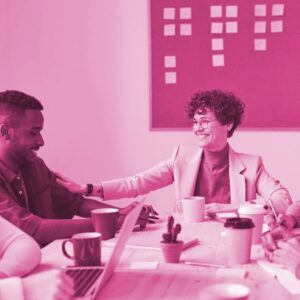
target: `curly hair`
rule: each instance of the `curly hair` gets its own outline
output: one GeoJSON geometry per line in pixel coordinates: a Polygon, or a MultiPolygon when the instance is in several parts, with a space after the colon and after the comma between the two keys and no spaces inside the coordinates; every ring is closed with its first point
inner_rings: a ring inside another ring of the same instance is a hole
{"type": "Polygon", "coordinates": [[[13,125],[17,124],[19,118],[25,111],[29,109],[34,110],[43,110],[43,106],[40,101],[33,97],[22,92],[14,90],[8,90],[0,93],[0,111],[1,121],[4,121],[13,125]]]}
{"type": "Polygon", "coordinates": [[[233,94],[229,92],[225,92],[221,90],[210,90],[206,91],[199,91],[194,94],[191,98],[187,106],[186,111],[190,120],[192,120],[197,110],[200,110],[201,113],[205,113],[207,109],[215,113],[217,120],[223,125],[233,124],[232,128],[228,131],[228,137],[232,136],[235,130],[241,123],[244,112],[244,103],[238,98],[233,94]]]}

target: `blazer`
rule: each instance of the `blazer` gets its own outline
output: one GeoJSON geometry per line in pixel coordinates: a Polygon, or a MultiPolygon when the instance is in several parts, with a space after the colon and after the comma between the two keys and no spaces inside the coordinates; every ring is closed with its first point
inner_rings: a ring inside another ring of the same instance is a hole
{"type": "MultiPolygon", "coordinates": [[[[173,152],[172,157],[143,172],[130,177],[101,182],[103,187],[104,199],[113,199],[138,196],[166,186],[174,183],[175,187],[176,199],[179,200],[184,197],[193,196],[202,156],[203,148],[195,147],[187,147],[177,146],[173,152]]],[[[261,157],[253,155],[237,153],[229,146],[229,171],[231,204],[235,206],[239,206],[247,201],[254,200],[258,203],[267,204],[271,201],[277,212],[285,212],[288,206],[292,203],[288,190],[282,186],[279,181],[275,179],[266,171],[261,157]]]]}

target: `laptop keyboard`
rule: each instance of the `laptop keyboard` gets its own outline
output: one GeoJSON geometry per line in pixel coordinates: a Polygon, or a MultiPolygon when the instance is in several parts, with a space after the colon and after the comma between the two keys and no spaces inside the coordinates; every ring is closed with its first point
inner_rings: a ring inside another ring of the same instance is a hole
{"type": "Polygon", "coordinates": [[[86,295],[86,293],[93,284],[96,281],[103,271],[104,270],[97,267],[81,267],[79,268],[66,268],[65,273],[71,277],[74,281],[74,291],[75,289],[74,296],[77,297],[82,297],[86,295]]]}

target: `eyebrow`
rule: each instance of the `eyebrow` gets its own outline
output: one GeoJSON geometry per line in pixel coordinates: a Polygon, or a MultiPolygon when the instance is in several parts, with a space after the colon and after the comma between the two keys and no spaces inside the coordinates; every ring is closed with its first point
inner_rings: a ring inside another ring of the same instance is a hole
{"type": "Polygon", "coordinates": [[[41,130],[44,128],[39,126],[35,126],[30,128],[32,130],[41,130]]]}

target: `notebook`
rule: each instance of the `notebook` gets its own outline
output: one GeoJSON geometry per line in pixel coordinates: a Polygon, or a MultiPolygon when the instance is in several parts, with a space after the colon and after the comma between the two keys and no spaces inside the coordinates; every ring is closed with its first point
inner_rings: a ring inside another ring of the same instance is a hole
{"type": "Polygon", "coordinates": [[[94,299],[98,293],[109,280],[113,274],[119,262],[124,249],[138,218],[144,203],[146,197],[142,197],[144,198],[139,199],[138,203],[126,216],[118,236],[117,241],[114,248],[112,253],[106,265],[102,267],[101,266],[89,267],[69,267],[65,269],[66,273],[73,278],[74,282],[74,286],[75,290],[74,299],[94,299]]]}

